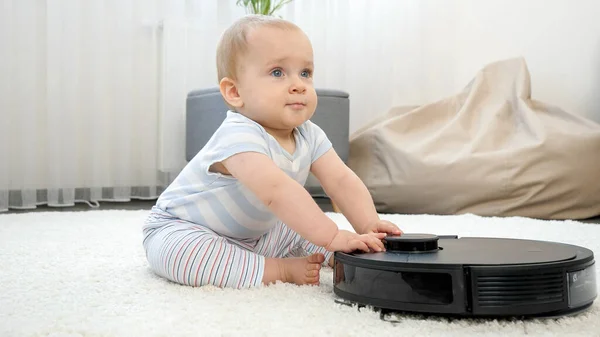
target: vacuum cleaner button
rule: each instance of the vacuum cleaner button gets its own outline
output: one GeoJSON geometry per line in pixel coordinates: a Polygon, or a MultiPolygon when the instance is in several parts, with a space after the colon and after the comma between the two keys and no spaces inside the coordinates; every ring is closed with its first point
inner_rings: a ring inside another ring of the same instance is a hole
{"type": "Polygon", "coordinates": [[[430,252],[434,252],[438,251],[438,236],[432,234],[410,233],[406,233],[401,235],[391,235],[384,238],[383,241],[387,251],[390,252],[417,253],[430,252]]]}

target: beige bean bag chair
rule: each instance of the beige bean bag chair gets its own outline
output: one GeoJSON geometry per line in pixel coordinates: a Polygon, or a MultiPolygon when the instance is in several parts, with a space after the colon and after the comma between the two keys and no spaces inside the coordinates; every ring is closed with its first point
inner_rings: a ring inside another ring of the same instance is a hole
{"type": "Polygon", "coordinates": [[[580,219],[600,215],[600,125],[594,122],[556,107],[532,100],[529,73],[524,59],[512,59],[489,65],[479,72],[472,82],[459,94],[429,105],[411,108],[394,108],[386,115],[374,121],[351,136],[349,165],[366,184],[373,197],[379,212],[442,214],[470,213],[487,216],[523,216],[546,219],[580,219]]]}

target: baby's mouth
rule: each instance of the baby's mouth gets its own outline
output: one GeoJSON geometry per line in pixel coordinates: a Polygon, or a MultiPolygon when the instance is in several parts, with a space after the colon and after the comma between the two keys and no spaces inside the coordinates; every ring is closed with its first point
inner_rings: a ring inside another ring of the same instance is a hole
{"type": "Polygon", "coordinates": [[[304,108],[306,104],[301,102],[295,102],[287,104],[287,106],[291,107],[293,109],[300,109],[304,108]]]}

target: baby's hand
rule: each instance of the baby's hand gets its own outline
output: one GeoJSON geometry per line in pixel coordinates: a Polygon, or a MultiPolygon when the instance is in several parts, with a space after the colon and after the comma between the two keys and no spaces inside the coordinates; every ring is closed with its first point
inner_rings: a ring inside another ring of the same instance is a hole
{"type": "Polygon", "coordinates": [[[339,230],[337,234],[329,245],[325,247],[328,251],[340,251],[348,253],[357,250],[361,250],[369,253],[372,250],[378,252],[385,250],[383,242],[381,240],[387,235],[384,233],[372,233],[359,235],[346,230],[339,230]]]}
{"type": "Polygon", "coordinates": [[[373,224],[368,228],[365,231],[365,233],[384,233],[398,235],[404,234],[403,233],[399,228],[398,226],[386,220],[379,220],[373,224]]]}

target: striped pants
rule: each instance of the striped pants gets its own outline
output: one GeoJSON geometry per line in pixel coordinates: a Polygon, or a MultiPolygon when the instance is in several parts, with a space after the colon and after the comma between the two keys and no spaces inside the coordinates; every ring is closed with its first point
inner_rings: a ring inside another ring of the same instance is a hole
{"type": "Polygon", "coordinates": [[[235,288],[243,288],[259,286],[262,282],[266,257],[279,258],[306,256],[315,253],[322,253],[325,257],[324,265],[328,262],[333,253],[311,243],[280,222],[272,229],[258,239],[248,240],[238,240],[222,236],[205,227],[181,220],[172,218],[159,210],[153,210],[146,221],[143,244],[150,267],[158,275],[177,283],[190,286],[214,285],[218,287],[235,288]]]}

